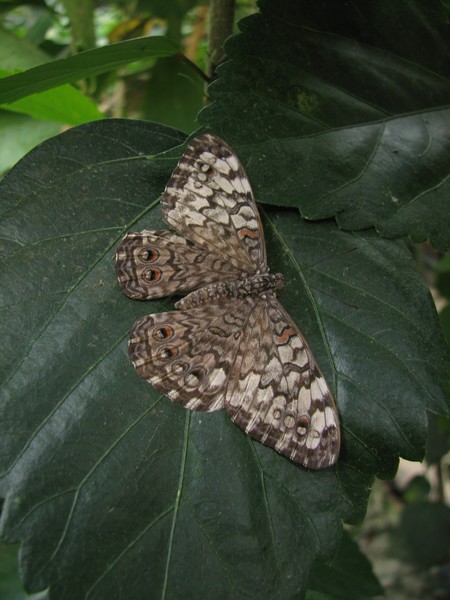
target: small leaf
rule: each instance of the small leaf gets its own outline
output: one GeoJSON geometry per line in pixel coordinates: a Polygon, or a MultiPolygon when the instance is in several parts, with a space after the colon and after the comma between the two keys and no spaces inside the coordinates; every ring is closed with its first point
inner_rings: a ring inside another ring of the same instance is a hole
{"type": "Polygon", "coordinates": [[[0,79],[0,103],[8,103],[32,94],[46,90],[63,84],[70,83],[107,72],[137,60],[174,55],[178,51],[178,47],[168,39],[161,36],[153,36],[146,38],[140,38],[117,43],[87,51],[82,52],[64,59],[57,60],[32,68],[24,72],[0,79]]]}
{"type": "Polygon", "coordinates": [[[427,439],[426,460],[428,464],[435,464],[440,462],[443,457],[447,454],[450,448],[450,416],[436,415],[430,414],[427,439]]]}
{"type": "MultiPolygon", "coordinates": [[[[35,95],[31,98],[27,98],[5,105],[1,105],[0,109],[26,114],[36,119],[74,125],[104,117],[94,103],[82,93],[70,85],[66,85],[47,92],[35,95]]],[[[8,32],[0,30],[0,77],[3,78],[23,70],[49,61],[50,57],[39,49],[23,39],[20,39],[8,32]]],[[[27,133],[29,137],[34,139],[34,143],[29,144],[27,150],[31,149],[37,142],[31,125],[27,133]]],[[[4,141],[3,145],[7,147],[9,153],[11,146],[4,141]]],[[[42,124],[32,124],[38,129],[42,129],[42,124]]],[[[16,159],[21,158],[25,152],[22,152],[16,159]]],[[[12,115],[12,121],[18,121],[12,115]]],[[[10,166],[16,162],[11,160],[10,166]]]]}
{"type": "Polygon", "coordinates": [[[425,476],[421,476],[417,475],[410,480],[403,491],[402,497],[405,502],[409,503],[420,500],[427,500],[431,490],[431,486],[428,480],[425,476]]]}
{"type": "MultiPolygon", "coordinates": [[[[69,85],[64,85],[42,93],[36,94],[31,98],[26,98],[4,105],[0,106],[1,109],[26,114],[36,119],[45,120],[62,123],[70,125],[75,125],[98,119],[103,118],[103,114],[99,111],[94,103],[82,93],[69,85]]],[[[0,70],[0,78],[8,75],[8,71],[0,70]]]]}
{"type": "Polygon", "coordinates": [[[405,551],[412,561],[426,567],[447,562],[450,549],[450,508],[442,503],[434,503],[426,501],[418,501],[407,505],[403,511],[400,526],[400,532],[404,545],[405,551]]]}

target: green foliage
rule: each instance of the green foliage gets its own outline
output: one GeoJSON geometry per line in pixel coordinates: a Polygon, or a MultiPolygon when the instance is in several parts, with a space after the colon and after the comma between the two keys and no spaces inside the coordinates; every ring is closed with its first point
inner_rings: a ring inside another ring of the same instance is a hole
{"type": "Polygon", "coordinates": [[[450,508],[442,503],[420,500],[408,504],[403,511],[400,529],[404,544],[405,551],[413,561],[425,567],[443,563],[447,561],[450,550],[450,508]]]}
{"type": "Polygon", "coordinates": [[[16,74],[0,80],[0,103],[9,103],[29,95],[39,92],[67,83],[101,74],[137,60],[172,55],[177,52],[178,47],[167,39],[163,37],[154,36],[146,39],[130,40],[113,44],[103,48],[85,51],[67,58],[58,60],[35,67],[23,73],[16,74]]]}
{"type": "MultiPolygon", "coordinates": [[[[44,140],[58,133],[61,129],[61,122],[74,125],[100,118],[103,116],[94,103],[78,90],[66,85],[5,105],[0,105],[0,134],[2,142],[0,150],[0,173],[13,166],[25,153],[44,140]]],[[[25,39],[20,39],[10,33],[0,29],[0,77],[4,77],[13,72],[29,68],[49,60],[49,56],[44,52],[35,48],[25,39]]]]}
{"type": "MultiPolygon", "coordinates": [[[[445,248],[450,244],[450,213],[448,209],[450,149],[448,100],[450,96],[450,52],[448,24],[438,2],[424,3],[399,0],[357,8],[351,3],[280,0],[261,2],[261,14],[251,16],[241,23],[242,34],[229,39],[226,49],[231,60],[220,69],[220,78],[209,90],[214,102],[201,113],[200,121],[236,145],[259,148],[260,160],[272,166],[256,182],[259,201],[284,206],[298,206],[305,217],[312,219],[335,217],[342,228],[354,230],[375,226],[385,237],[395,238],[407,236],[417,242],[429,239],[436,247],[445,248]]],[[[249,167],[251,177],[258,161],[253,161],[249,167]]]]}
{"type": "Polygon", "coordinates": [[[338,552],[329,566],[322,563],[314,563],[308,584],[310,592],[305,599],[321,599],[323,592],[330,595],[325,598],[332,598],[336,600],[362,600],[383,594],[383,590],[373,573],[370,563],[360,552],[357,545],[348,534],[344,532],[338,552]],[[321,594],[318,597],[312,594],[321,594]]]}
{"type": "MultiPolygon", "coordinates": [[[[342,523],[362,520],[374,476],[393,478],[399,458],[422,459],[427,435],[427,411],[444,414],[448,410],[446,346],[429,291],[403,238],[416,241],[428,238],[439,247],[449,247],[448,174],[450,149],[448,136],[450,55],[445,35],[448,27],[437,2],[386,2],[381,9],[324,2],[261,2],[261,13],[241,22],[242,33],[228,40],[228,60],[209,89],[213,102],[198,116],[203,127],[225,137],[243,160],[262,211],[271,270],[284,272],[287,283],[282,300],[308,340],[336,396],[342,421],[343,448],[337,467],[321,472],[308,472],[245,436],[223,413],[195,414],[171,403],[135,376],[126,354],[127,336],[136,317],[173,307],[172,298],[139,304],[123,296],[116,282],[112,258],[120,238],[128,230],[165,228],[157,201],[184,147],[186,135],[166,125],[131,119],[100,120],[74,128],[40,145],[15,166],[0,184],[2,256],[2,415],[0,424],[1,492],[5,499],[1,531],[6,542],[22,541],[21,570],[29,592],[50,588],[50,599],[252,598],[361,600],[381,593],[378,582],[354,542],[342,532],[342,523]]],[[[178,47],[164,37],[151,37],[125,41],[50,62],[0,80],[0,101],[17,100],[24,113],[44,119],[57,101],[57,85],[91,77],[142,58],[174,55],[178,47]],[[28,95],[38,92],[44,111],[28,95]]],[[[171,95],[166,90],[180,72],[176,58],[169,58],[170,77],[162,62],[152,66],[142,114],[191,132],[200,88],[198,77],[192,71],[192,84],[171,95]]],[[[417,507],[426,504],[423,531],[435,533],[434,506],[420,493],[404,518],[407,543],[423,543],[411,529],[417,507]]],[[[4,111],[10,120],[32,118],[4,111]]],[[[446,447],[429,454],[438,462],[446,447]]],[[[71,122],[63,105],[60,119],[71,122]]],[[[71,87],[74,98],[85,95],[71,87]]],[[[448,526],[443,509],[441,526],[448,526]]]]}

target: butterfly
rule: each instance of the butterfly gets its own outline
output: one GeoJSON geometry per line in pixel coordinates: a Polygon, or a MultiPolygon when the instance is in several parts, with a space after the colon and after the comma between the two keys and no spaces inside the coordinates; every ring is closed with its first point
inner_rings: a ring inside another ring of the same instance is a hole
{"type": "Polygon", "coordinates": [[[116,271],[121,288],[129,297],[140,300],[187,294],[175,304],[175,311],[152,314],[139,319],[133,326],[129,342],[129,354],[136,373],[171,399],[189,409],[206,412],[224,409],[231,420],[253,438],[309,469],[325,468],[336,463],[340,447],[339,419],[333,396],[304,337],[276,297],[283,284],[283,275],[269,273],[262,224],[247,175],[234,151],[220,137],[203,133],[190,143],[169,180],[162,197],[164,220],[177,232],[148,230],[127,233],[116,251],[116,271]]]}

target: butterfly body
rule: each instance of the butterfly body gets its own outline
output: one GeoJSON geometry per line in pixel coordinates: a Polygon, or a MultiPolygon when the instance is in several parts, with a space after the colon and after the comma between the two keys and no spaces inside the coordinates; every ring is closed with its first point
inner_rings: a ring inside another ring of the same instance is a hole
{"type": "Polygon", "coordinates": [[[207,303],[217,302],[224,298],[243,298],[247,296],[256,296],[282,288],[284,284],[284,279],[281,273],[273,274],[267,273],[265,274],[258,274],[241,279],[215,283],[201,288],[190,293],[175,304],[175,308],[180,309],[192,308],[207,303]]]}
{"type": "Polygon", "coordinates": [[[224,141],[212,134],[204,134],[191,142],[170,179],[162,198],[164,219],[178,232],[144,230],[126,235],[116,252],[116,272],[123,291],[134,299],[151,299],[176,294],[188,294],[175,304],[176,311],[146,315],[133,325],[129,343],[129,355],[138,375],[152,384],[172,400],[190,409],[208,412],[223,408],[233,421],[251,437],[273,448],[295,462],[312,469],[324,468],[336,463],[340,446],[339,420],[333,396],[302,334],[276,297],[276,292],[285,284],[282,274],[269,274],[262,225],[247,176],[236,155],[224,141]]]}

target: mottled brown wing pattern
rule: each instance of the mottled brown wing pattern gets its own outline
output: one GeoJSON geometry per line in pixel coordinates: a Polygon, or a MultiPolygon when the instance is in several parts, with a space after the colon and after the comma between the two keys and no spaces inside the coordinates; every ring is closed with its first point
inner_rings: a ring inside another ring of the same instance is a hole
{"type": "Polygon", "coordinates": [[[174,402],[193,410],[208,412],[224,408],[232,420],[250,436],[300,464],[312,469],[325,468],[335,463],[339,449],[339,429],[333,397],[302,335],[273,295],[264,298],[224,299],[218,304],[207,304],[199,308],[148,315],[138,320],[132,330],[129,346],[130,357],[138,375],[151,383],[174,402]]]}
{"type": "Polygon", "coordinates": [[[183,238],[166,231],[149,231],[145,230],[141,232],[130,232],[123,239],[116,252],[116,273],[120,284],[124,292],[130,297],[136,299],[153,299],[167,296],[175,293],[180,294],[188,292],[208,283],[216,282],[219,276],[224,281],[235,279],[240,275],[239,270],[213,253],[200,250],[190,242],[183,238]]]}
{"type": "Polygon", "coordinates": [[[136,322],[132,330],[129,345],[130,357],[138,375],[152,384],[176,403],[180,403],[188,408],[207,412],[223,408],[226,388],[232,363],[242,337],[246,316],[252,305],[252,299],[243,299],[238,301],[226,300],[219,305],[207,304],[201,307],[188,310],[159,313],[143,317],[136,322]]]}
{"type": "Polygon", "coordinates": [[[253,438],[271,447],[292,460],[312,469],[325,468],[335,463],[339,452],[340,434],[336,408],[333,396],[305,340],[290,317],[273,294],[267,294],[265,298],[259,299],[247,322],[231,373],[225,401],[226,412],[234,422],[253,438]]]}
{"type": "Polygon", "coordinates": [[[246,174],[236,155],[224,141],[212,134],[204,134],[194,139],[187,148],[166,187],[162,200],[165,220],[184,237],[192,241],[202,249],[219,255],[244,273],[252,274],[260,270],[266,270],[266,254],[263,231],[253,194],[246,174]]]}
{"type": "Polygon", "coordinates": [[[134,299],[149,299],[193,291],[178,304],[181,310],[149,315],[138,320],[133,327],[129,344],[130,357],[138,375],[151,383],[174,402],[193,410],[210,411],[224,408],[232,420],[250,436],[300,464],[312,469],[325,468],[335,463],[339,454],[340,436],[338,415],[332,394],[304,338],[274,295],[283,277],[268,275],[264,237],[259,215],[245,171],[231,148],[217,136],[205,133],[191,142],[169,181],[163,196],[165,219],[181,236],[165,231],[143,231],[126,235],[116,252],[116,272],[124,292],[134,299]]]}

